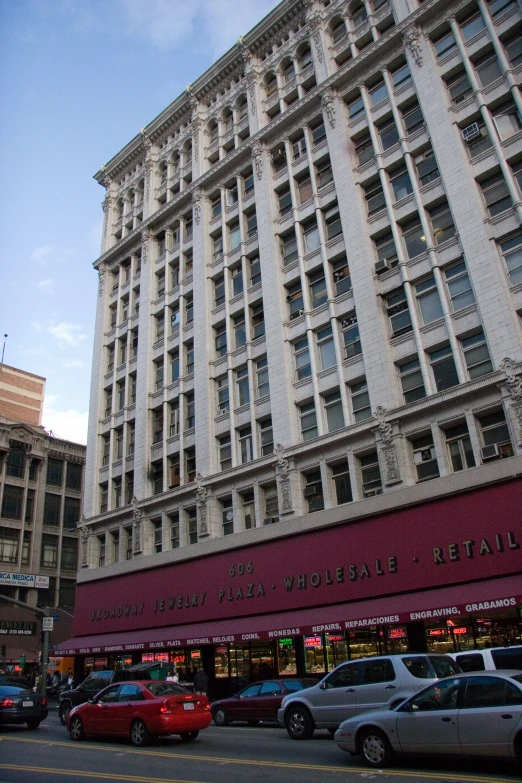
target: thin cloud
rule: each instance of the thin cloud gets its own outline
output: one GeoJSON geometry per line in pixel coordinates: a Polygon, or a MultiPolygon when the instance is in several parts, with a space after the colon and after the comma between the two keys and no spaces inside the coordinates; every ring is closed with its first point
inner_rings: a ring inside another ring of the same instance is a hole
{"type": "Polygon", "coordinates": [[[65,368],[80,368],[84,366],[83,362],[81,360],[77,359],[78,360],[63,361],[61,365],[65,368]]]}
{"type": "Polygon", "coordinates": [[[36,283],[36,287],[43,292],[50,293],[53,291],[54,283],[53,279],[49,278],[40,281],[36,283]]]}
{"type": "Polygon", "coordinates": [[[35,320],[34,320],[29,323],[36,332],[41,332],[43,327],[42,327],[41,323],[35,320]]]}
{"type": "Polygon", "coordinates": [[[45,245],[36,248],[30,255],[30,259],[35,261],[39,263],[45,263],[51,254],[53,249],[50,245],[45,245]]]}
{"type": "Polygon", "coordinates": [[[62,345],[75,347],[77,346],[86,339],[86,335],[82,332],[83,326],[66,322],[62,322],[56,325],[48,327],[49,333],[62,345]]]}
{"type": "Polygon", "coordinates": [[[50,396],[45,398],[42,418],[42,422],[45,429],[52,432],[54,436],[77,443],[85,444],[87,440],[88,412],[82,412],[74,409],[60,410],[56,407],[57,397],[50,396]]]}

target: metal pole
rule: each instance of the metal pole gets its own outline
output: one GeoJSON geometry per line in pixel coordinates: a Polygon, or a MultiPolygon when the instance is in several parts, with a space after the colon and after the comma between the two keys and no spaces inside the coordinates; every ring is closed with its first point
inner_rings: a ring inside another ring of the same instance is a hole
{"type": "MultiPolygon", "coordinates": [[[[42,650],[41,673],[41,681],[40,686],[42,697],[46,698],[47,694],[47,671],[49,656],[49,640],[50,632],[46,630],[42,632],[43,637],[42,650]]],[[[44,617],[50,617],[50,607],[44,607],[44,614],[42,618],[42,628],[43,626],[44,617]]]]}

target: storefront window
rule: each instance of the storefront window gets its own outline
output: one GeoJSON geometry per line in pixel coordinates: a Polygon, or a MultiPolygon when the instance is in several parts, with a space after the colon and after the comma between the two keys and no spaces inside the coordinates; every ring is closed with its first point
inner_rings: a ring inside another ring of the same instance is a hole
{"type": "Polygon", "coordinates": [[[293,675],[297,673],[295,646],[295,639],[291,638],[282,638],[278,640],[278,669],[280,675],[293,675]]]}
{"type": "Polygon", "coordinates": [[[237,690],[243,685],[250,681],[250,658],[248,645],[231,645],[230,650],[230,676],[236,679],[237,690]]]}
{"type": "Polygon", "coordinates": [[[262,643],[253,642],[251,648],[251,677],[253,681],[262,680],[266,680],[275,677],[274,655],[272,643],[262,643]]]}
{"type": "Polygon", "coordinates": [[[214,656],[215,678],[224,678],[229,676],[229,670],[228,647],[215,647],[214,652],[214,656]]]}
{"type": "Polygon", "coordinates": [[[373,627],[370,629],[350,632],[348,638],[350,659],[373,656],[382,654],[377,627],[373,627]]]}
{"type": "Polygon", "coordinates": [[[322,636],[318,635],[316,636],[309,636],[304,638],[305,654],[305,667],[306,673],[311,673],[324,672],[326,667],[325,656],[325,652],[323,644],[322,636]]]}
{"type": "Polygon", "coordinates": [[[327,671],[331,671],[340,664],[348,660],[348,648],[344,634],[338,634],[326,633],[326,649],[327,671]]]}
{"type": "Polygon", "coordinates": [[[393,627],[386,628],[386,653],[402,653],[408,651],[408,644],[407,631],[405,626],[397,626],[393,627]]]}

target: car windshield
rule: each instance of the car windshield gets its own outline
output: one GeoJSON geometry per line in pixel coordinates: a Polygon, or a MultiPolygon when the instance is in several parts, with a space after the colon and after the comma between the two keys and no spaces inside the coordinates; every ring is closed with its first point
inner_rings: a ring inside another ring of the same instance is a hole
{"type": "Polygon", "coordinates": [[[177,695],[190,693],[190,691],[182,686],[171,682],[159,681],[146,682],[145,687],[155,696],[177,695]]]}
{"type": "Polygon", "coordinates": [[[25,686],[3,685],[0,688],[0,696],[8,696],[19,695],[26,692],[28,690],[25,686]]]}
{"type": "Polygon", "coordinates": [[[284,681],[284,684],[288,691],[293,692],[301,690],[312,686],[318,683],[316,680],[308,679],[303,680],[284,681]]]}

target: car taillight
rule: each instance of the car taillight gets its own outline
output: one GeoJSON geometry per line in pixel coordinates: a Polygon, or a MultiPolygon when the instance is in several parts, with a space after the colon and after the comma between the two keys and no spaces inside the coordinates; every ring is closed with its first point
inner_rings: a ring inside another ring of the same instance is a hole
{"type": "Polygon", "coordinates": [[[41,700],[41,706],[46,706],[47,704],[47,699],[44,697],[42,697],[41,700]]]}
{"type": "Polygon", "coordinates": [[[0,702],[0,708],[10,707],[14,706],[14,702],[11,698],[7,697],[4,697],[0,702]]]}
{"type": "Polygon", "coordinates": [[[168,702],[166,701],[164,701],[160,707],[159,711],[160,711],[161,714],[170,714],[171,712],[170,708],[169,710],[168,702]]]}

